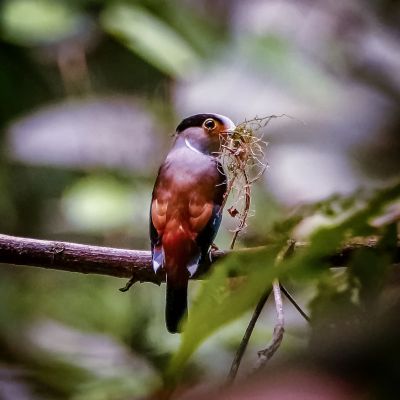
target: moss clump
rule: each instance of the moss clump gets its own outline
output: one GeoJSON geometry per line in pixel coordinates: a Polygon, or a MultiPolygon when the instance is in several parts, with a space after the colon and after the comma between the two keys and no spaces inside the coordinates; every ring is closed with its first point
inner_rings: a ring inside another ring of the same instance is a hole
{"type": "Polygon", "coordinates": [[[229,195],[231,195],[232,203],[228,211],[231,216],[236,219],[237,225],[233,232],[234,234],[230,247],[233,248],[238,235],[246,226],[246,220],[249,215],[251,199],[251,187],[253,183],[259,179],[268,167],[265,157],[265,152],[268,144],[264,139],[264,134],[263,130],[273,118],[279,117],[274,115],[266,117],[256,117],[250,120],[246,120],[238,124],[235,130],[221,145],[220,159],[223,166],[228,175],[228,187],[225,199],[224,206],[229,195]]]}

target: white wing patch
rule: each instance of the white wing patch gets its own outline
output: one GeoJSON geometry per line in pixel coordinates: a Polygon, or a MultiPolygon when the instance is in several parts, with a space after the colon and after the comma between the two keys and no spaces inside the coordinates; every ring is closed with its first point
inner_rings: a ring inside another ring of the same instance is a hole
{"type": "Polygon", "coordinates": [[[164,256],[164,251],[162,250],[163,251],[157,250],[159,251],[154,251],[153,256],[153,269],[155,273],[163,266],[164,256]]]}
{"type": "Polygon", "coordinates": [[[192,276],[197,272],[199,265],[200,258],[201,256],[199,255],[195,257],[191,260],[191,261],[187,266],[188,272],[189,270],[190,277],[194,277],[192,276]]]}

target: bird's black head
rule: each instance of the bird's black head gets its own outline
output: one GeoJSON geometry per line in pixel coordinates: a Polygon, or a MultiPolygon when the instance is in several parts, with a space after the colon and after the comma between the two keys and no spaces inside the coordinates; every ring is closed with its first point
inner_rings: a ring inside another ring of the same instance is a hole
{"type": "Polygon", "coordinates": [[[202,114],[197,114],[183,119],[176,129],[176,133],[178,134],[184,131],[185,129],[193,127],[202,127],[205,121],[209,119],[215,120],[217,122],[222,125],[227,125],[228,120],[233,126],[233,124],[228,118],[221,115],[209,113],[202,114]]]}
{"type": "Polygon", "coordinates": [[[234,123],[229,118],[222,115],[210,113],[206,113],[202,114],[198,114],[185,118],[178,126],[176,130],[176,144],[184,143],[188,148],[195,149],[205,154],[212,154],[218,152],[220,148],[222,140],[230,135],[234,131],[235,127],[234,123]]]}

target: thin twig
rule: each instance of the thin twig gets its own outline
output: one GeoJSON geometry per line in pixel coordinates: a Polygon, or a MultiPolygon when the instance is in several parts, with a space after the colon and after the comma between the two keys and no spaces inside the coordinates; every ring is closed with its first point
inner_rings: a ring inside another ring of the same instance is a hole
{"type": "Polygon", "coordinates": [[[309,323],[310,323],[310,318],[306,313],[300,306],[293,297],[281,283],[280,286],[282,292],[283,292],[286,297],[292,304],[304,319],[309,323]]]}
{"type": "MultiPolygon", "coordinates": [[[[256,369],[260,368],[271,358],[279,347],[283,339],[284,331],[284,318],[282,297],[280,287],[279,281],[274,279],[272,288],[273,290],[277,317],[277,321],[274,328],[272,339],[270,345],[266,349],[262,350],[257,353],[259,357],[258,361],[258,365],[256,369]]],[[[285,258],[290,257],[293,253],[296,243],[294,240],[289,240],[287,244],[278,254],[275,262],[275,266],[278,266],[285,258]]]]}
{"type": "Polygon", "coordinates": [[[253,331],[256,323],[267,300],[273,288],[268,288],[262,296],[259,301],[254,311],[251,319],[248,325],[244,335],[242,339],[231,366],[227,379],[227,385],[231,384],[235,379],[243,356],[253,331]]]}
{"type": "MultiPolygon", "coordinates": [[[[274,279],[272,288],[274,293],[274,297],[277,315],[277,322],[274,328],[272,340],[270,345],[265,349],[258,352],[259,359],[257,368],[259,368],[267,362],[274,354],[279,347],[282,341],[284,332],[284,322],[283,305],[279,281],[274,279]]],[[[287,244],[278,254],[275,261],[275,266],[277,266],[286,258],[292,256],[296,243],[294,240],[288,240],[287,244]]]]}
{"type": "MultiPolygon", "coordinates": [[[[274,295],[276,298],[275,292],[276,290],[273,284],[273,287],[268,289],[264,292],[256,306],[251,319],[246,330],[231,366],[227,379],[227,384],[232,384],[235,379],[243,356],[253,331],[256,323],[267,300],[273,288],[274,291],[274,295]]],[[[291,255],[295,246],[296,242],[291,239],[288,243],[278,254],[275,261],[275,265],[279,264],[284,258],[291,255]]],[[[282,301],[279,302],[282,304],[282,301]]],[[[283,324],[283,317],[282,322],[283,324]]]]}
{"type": "Polygon", "coordinates": [[[283,339],[284,331],[284,319],[283,306],[281,292],[279,283],[278,279],[273,282],[273,288],[275,304],[276,305],[277,321],[274,328],[272,339],[269,345],[266,349],[261,350],[257,353],[259,358],[258,359],[258,364],[256,367],[256,369],[262,368],[272,357],[280,346],[283,339]]]}

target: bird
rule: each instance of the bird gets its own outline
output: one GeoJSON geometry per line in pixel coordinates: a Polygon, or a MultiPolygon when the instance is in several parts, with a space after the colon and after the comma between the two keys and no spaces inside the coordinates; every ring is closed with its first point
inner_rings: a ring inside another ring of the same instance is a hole
{"type": "Polygon", "coordinates": [[[184,118],[176,128],[175,139],[169,152],[159,170],[152,194],[150,213],[150,237],[153,269],[156,273],[160,268],[164,269],[166,276],[166,294],[165,317],[167,330],[171,333],[182,333],[182,321],[187,318],[188,281],[196,272],[200,264],[208,257],[210,249],[221,223],[223,203],[227,188],[227,177],[219,160],[221,143],[235,131],[235,124],[226,116],[210,113],[203,113],[184,118]]]}

